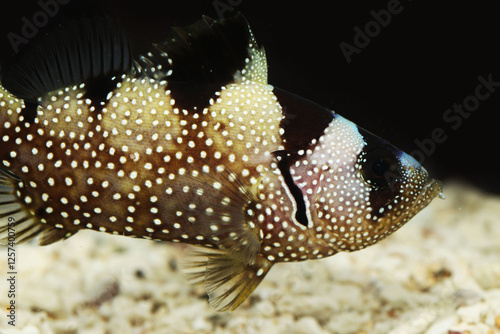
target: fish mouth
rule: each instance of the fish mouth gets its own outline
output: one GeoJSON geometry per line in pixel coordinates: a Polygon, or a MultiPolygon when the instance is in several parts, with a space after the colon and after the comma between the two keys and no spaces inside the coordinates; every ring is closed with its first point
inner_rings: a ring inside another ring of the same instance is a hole
{"type": "Polygon", "coordinates": [[[427,171],[422,167],[418,169],[418,170],[423,177],[421,189],[418,195],[414,199],[413,203],[409,209],[406,213],[406,221],[412,218],[426,207],[437,197],[441,199],[445,199],[446,197],[443,192],[443,185],[441,181],[428,177],[427,171]]]}
{"type": "Polygon", "coordinates": [[[441,199],[447,198],[443,192],[443,185],[441,181],[434,179],[429,179],[425,184],[422,190],[416,199],[414,207],[418,211],[419,211],[428,205],[434,198],[438,197],[441,199]]]}
{"type": "Polygon", "coordinates": [[[399,221],[405,223],[407,222],[420,212],[430,204],[434,198],[438,197],[445,200],[445,196],[443,192],[443,186],[441,181],[433,179],[429,179],[431,180],[426,181],[421,190],[414,200],[412,205],[402,216],[401,214],[399,221]]]}
{"type": "Polygon", "coordinates": [[[434,198],[438,197],[441,199],[447,198],[443,192],[443,185],[440,180],[434,179],[429,177],[429,172],[422,166],[417,166],[419,167],[410,168],[411,174],[415,176],[419,175],[423,182],[422,189],[416,199],[415,203],[424,203],[429,204],[434,198]]]}

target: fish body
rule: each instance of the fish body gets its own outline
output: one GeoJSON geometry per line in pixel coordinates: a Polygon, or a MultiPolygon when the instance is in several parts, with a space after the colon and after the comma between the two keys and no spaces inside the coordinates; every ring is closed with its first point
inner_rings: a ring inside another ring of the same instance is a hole
{"type": "MultiPolygon", "coordinates": [[[[116,45],[124,36],[107,21],[101,20],[97,27],[108,39],[84,33],[87,26],[96,26],[86,20],[72,27],[72,40],[93,39],[85,46],[68,43],[55,54],[42,51],[26,57],[19,68],[13,68],[0,87],[0,236],[5,243],[9,220],[15,219],[17,243],[39,236],[39,244],[46,245],[69,237],[84,228],[113,234],[202,246],[187,269],[194,278],[205,283],[212,307],[218,310],[234,310],[251,294],[274,263],[322,258],[344,251],[355,251],[374,244],[402,226],[441,192],[441,187],[413,158],[334,112],[269,85],[267,81],[267,65],[264,50],[258,47],[246,21],[240,16],[230,19],[216,21],[206,18],[191,26],[173,29],[167,40],[133,62],[126,42],[116,45]],[[52,65],[54,56],[59,61],[57,69],[52,65]]],[[[66,41],[60,32],[49,43],[66,41]]]]}

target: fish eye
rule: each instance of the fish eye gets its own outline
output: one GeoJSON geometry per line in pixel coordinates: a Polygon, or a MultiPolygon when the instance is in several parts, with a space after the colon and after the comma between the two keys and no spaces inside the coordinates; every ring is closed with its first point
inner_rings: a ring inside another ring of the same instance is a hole
{"type": "Polygon", "coordinates": [[[360,158],[361,174],[365,182],[376,188],[383,188],[392,185],[400,179],[400,164],[399,160],[391,150],[383,147],[378,147],[367,150],[366,153],[362,154],[360,158]]]}

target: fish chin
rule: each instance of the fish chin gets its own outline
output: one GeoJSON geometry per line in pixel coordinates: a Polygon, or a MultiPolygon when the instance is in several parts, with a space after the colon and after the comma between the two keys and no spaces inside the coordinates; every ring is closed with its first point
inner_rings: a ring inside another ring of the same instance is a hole
{"type": "Polygon", "coordinates": [[[423,167],[418,168],[419,174],[424,175],[427,180],[423,182],[420,192],[414,197],[413,202],[398,218],[394,219],[391,225],[391,229],[388,234],[395,232],[398,229],[410,220],[431,203],[434,198],[439,197],[443,199],[444,195],[442,191],[442,184],[440,181],[433,179],[427,179],[428,175],[426,171],[423,167]]]}
{"type": "Polygon", "coordinates": [[[434,179],[430,179],[425,185],[421,192],[417,198],[414,205],[411,210],[417,213],[428,205],[434,198],[438,197],[445,200],[445,196],[442,190],[443,190],[442,182],[434,179]]]}

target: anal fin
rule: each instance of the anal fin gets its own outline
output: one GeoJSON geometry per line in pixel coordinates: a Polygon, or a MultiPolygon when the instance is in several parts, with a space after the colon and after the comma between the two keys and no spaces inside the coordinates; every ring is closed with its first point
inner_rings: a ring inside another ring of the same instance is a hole
{"type": "Polygon", "coordinates": [[[197,247],[196,248],[184,265],[184,270],[188,275],[192,282],[204,284],[206,290],[209,297],[209,303],[211,307],[218,311],[233,311],[239,307],[252,293],[260,283],[274,264],[260,255],[257,256],[253,265],[248,264],[233,253],[212,249],[197,247]]]}
{"type": "Polygon", "coordinates": [[[49,245],[58,241],[66,239],[74,233],[68,233],[68,231],[51,226],[47,226],[47,227],[40,236],[38,244],[41,246],[44,246],[49,245]]]}
{"type": "Polygon", "coordinates": [[[35,217],[25,210],[15,194],[14,183],[21,181],[17,176],[2,168],[0,168],[0,245],[4,245],[13,241],[16,244],[26,241],[34,237],[43,231],[44,227],[35,217]]]}
{"type": "Polygon", "coordinates": [[[7,170],[0,168],[0,245],[4,245],[12,243],[16,245],[27,241],[40,235],[39,245],[47,245],[67,237],[67,231],[63,229],[59,229],[49,225],[44,224],[34,215],[27,210],[16,195],[15,184],[21,180],[19,177],[7,170]]]}

